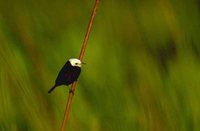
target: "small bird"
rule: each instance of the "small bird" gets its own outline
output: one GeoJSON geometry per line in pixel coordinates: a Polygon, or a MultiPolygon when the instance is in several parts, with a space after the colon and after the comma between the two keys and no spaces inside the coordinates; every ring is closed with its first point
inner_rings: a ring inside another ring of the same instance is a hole
{"type": "Polygon", "coordinates": [[[79,59],[75,58],[72,58],[68,60],[62,68],[59,73],[56,79],[55,84],[48,92],[49,93],[50,93],[58,86],[63,85],[67,85],[67,86],[71,84],[78,79],[79,75],[80,75],[82,63],[79,59]]]}

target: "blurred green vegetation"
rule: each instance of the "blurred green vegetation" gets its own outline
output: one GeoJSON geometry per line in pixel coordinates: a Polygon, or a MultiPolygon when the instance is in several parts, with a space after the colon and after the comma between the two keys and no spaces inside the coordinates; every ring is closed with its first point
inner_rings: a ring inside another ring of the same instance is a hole
{"type": "MultiPolygon", "coordinates": [[[[83,68],[73,100],[67,129],[71,131],[188,131],[200,131],[200,125],[200,36],[200,4],[198,0],[117,0],[101,1],[89,41],[84,59],[87,64],[83,68]]],[[[0,0],[0,111],[0,131],[52,131],[59,130],[63,117],[66,103],[68,95],[69,87],[61,86],[49,95],[47,92],[51,87],[60,69],[69,58],[79,56],[81,46],[94,2],[93,0],[59,0],[55,1],[51,0],[0,0]]]]}

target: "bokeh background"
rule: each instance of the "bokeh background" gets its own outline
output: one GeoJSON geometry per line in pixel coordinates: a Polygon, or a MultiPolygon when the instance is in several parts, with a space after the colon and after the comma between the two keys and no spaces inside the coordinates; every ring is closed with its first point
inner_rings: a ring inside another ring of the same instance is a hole
{"type": "MultiPolygon", "coordinates": [[[[197,0],[122,0],[102,0],[100,4],[85,54],[84,59],[87,65],[83,66],[81,75],[79,79],[72,105],[69,120],[67,126],[68,131],[200,131],[200,84],[200,2],[197,0]]],[[[93,0],[0,0],[0,131],[54,131],[59,130],[62,122],[69,90],[69,87],[61,86],[49,94],[47,92],[52,86],[59,71],[66,61],[72,57],[78,57],[80,52],[81,46],[94,2],[93,0]]]]}

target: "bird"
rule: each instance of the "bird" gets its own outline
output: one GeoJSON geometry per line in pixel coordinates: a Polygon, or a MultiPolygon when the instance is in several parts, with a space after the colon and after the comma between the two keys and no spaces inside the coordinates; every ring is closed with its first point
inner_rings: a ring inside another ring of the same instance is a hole
{"type": "Polygon", "coordinates": [[[50,93],[56,88],[56,87],[61,85],[65,85],[67,86],[71,84],[75,81],[77,81],[77,80],[79,76],[81,71],[81,67],[83,63],[78,59],[76,58],[70,58],[65,64],[62,68],[58,74],[57,78],[56,78],[54,86],[47,92],[50,93]]]}

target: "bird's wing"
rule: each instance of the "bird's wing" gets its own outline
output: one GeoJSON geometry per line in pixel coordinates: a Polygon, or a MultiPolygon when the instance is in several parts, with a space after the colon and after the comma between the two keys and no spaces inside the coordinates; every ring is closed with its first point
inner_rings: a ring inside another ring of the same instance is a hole
{"type": "Polygon", "coordinates": [[[81,71],[81,68],[79,67],[75,67],[71,66],[70,62],[68,61],[62,68],[59,73],[56,80],[56,84],[59,85],[68,85],[72,83],[76,80],[77,80],[78,77],[81,71]]]}
{"type": "Polygon", "coordinates": [[[70,66],[71,68],[71,65],[69,61],[67,61],[60,71],[58,75],[59,77],[59,74],[70,71],[71,70],[70,66]]]}
{"type": "Polygon", "coordinates": [[[56,83],[57,85],[61,85],[65,83],[66,79],[66,74],[70,72],[71,68],[70,62],[68,60],[66,63],[62,68],[58,74],[57,78],[56,79],[56,83]]]}

